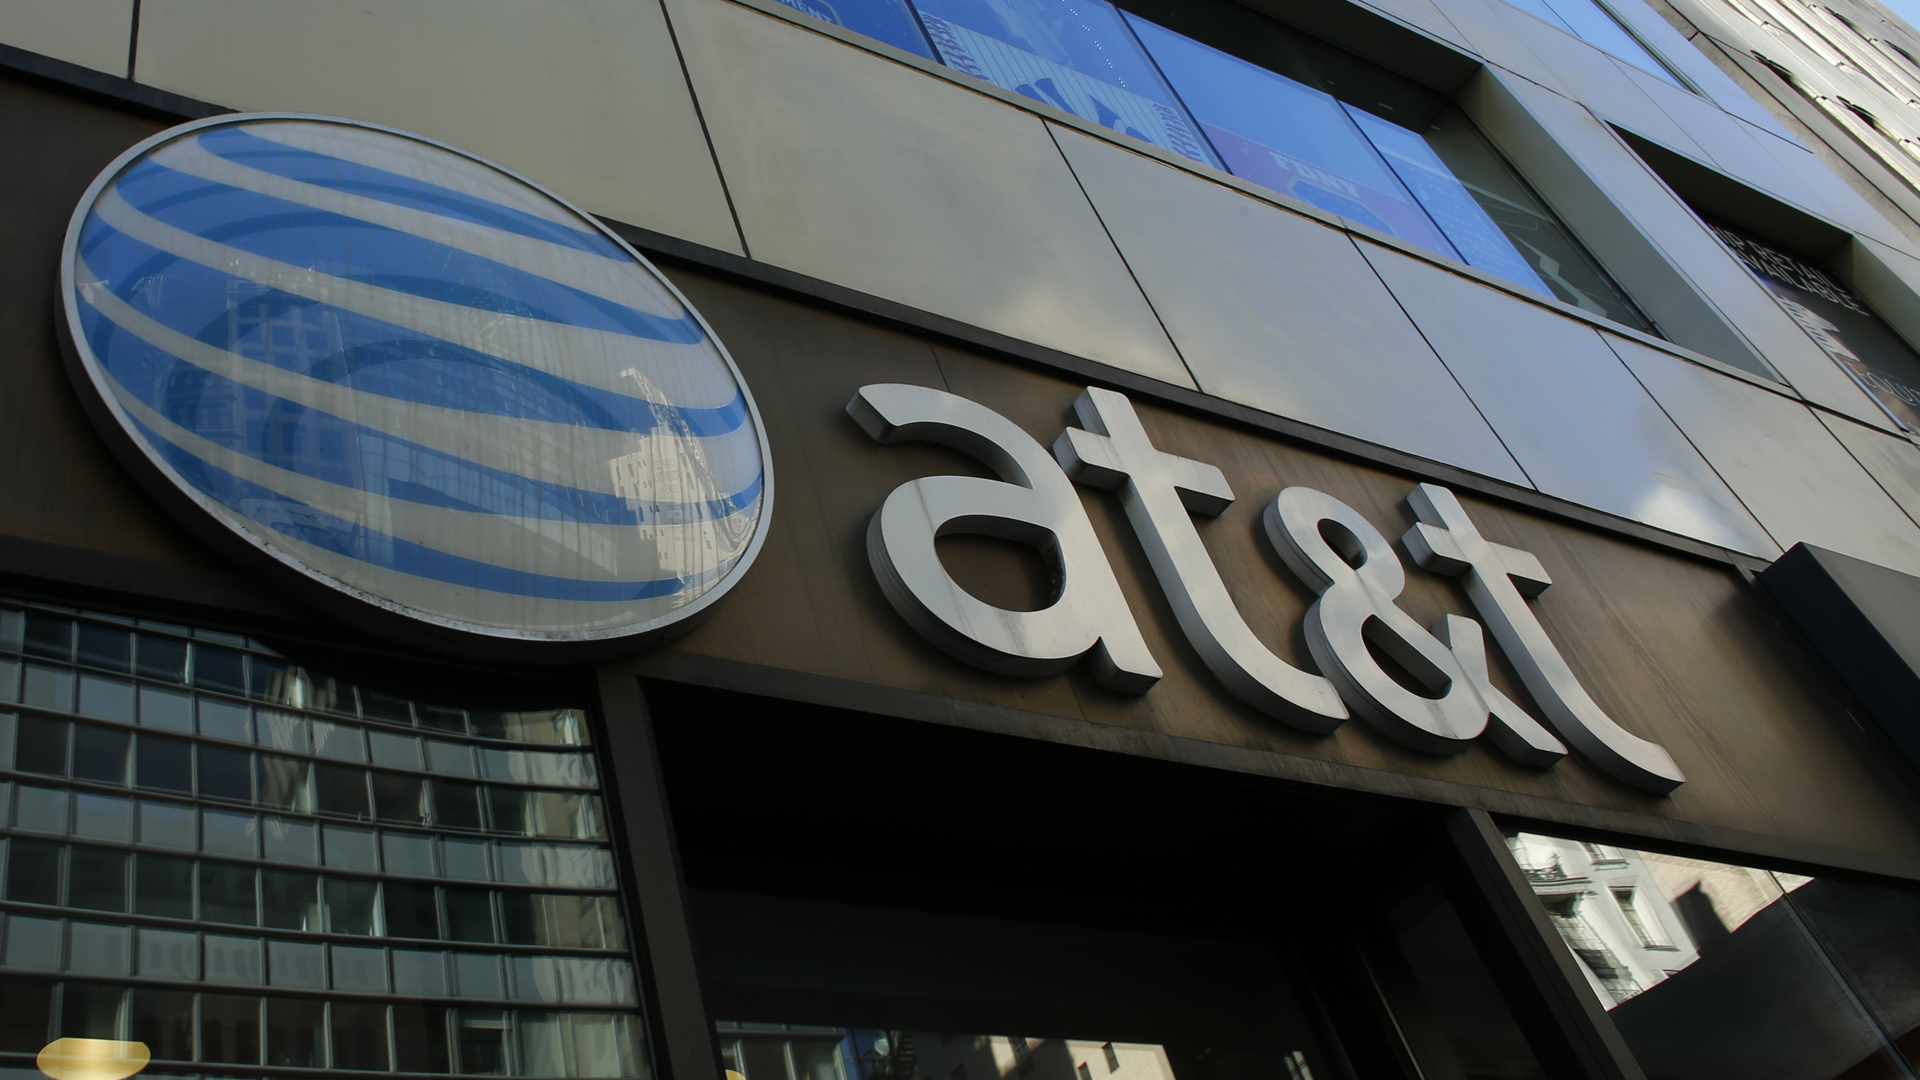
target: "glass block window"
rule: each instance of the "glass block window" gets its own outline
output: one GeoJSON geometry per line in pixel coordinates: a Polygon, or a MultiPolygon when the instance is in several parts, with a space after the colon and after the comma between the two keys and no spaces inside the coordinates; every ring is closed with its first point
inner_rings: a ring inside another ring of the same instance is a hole
{"type": "Polygon", "coordinates": [[[305,669],[246,637],[68,610],[0,603],[0,1002],[0,1066],[26,1067],[48,1041],[68,1036],[145,1042],[157,1073],[193,1071],[193,1065],[544,1077],[644,1077],[648,1072],[628,920],[619,897],[597,762],[580,709],[484,712],[392,697],[305,669]]]}

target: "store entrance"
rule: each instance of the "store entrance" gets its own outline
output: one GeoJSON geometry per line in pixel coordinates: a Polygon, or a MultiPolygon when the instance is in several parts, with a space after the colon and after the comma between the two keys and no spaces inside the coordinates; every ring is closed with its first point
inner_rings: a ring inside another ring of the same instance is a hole
{"type": "Polygon", "coordinates": [[[646,685],[690,897],[698,955],[728,1080],[1258,1080],[1549,1077],[1525,1000],[1484,958],[1485,918],[1454,868],[1440,810],[1410,801],[1354,795],[1045,741],[652,682],[646,685]]]}

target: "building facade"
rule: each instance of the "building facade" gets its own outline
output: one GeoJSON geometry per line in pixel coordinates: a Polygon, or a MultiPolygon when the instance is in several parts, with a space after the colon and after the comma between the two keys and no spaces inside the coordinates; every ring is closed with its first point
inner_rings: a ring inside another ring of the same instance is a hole
{"type": "Polygon", "coordinates": [[[0,9],[0,341],[0,1077],[486,1075],[733,1080],[1245,1080],[1914,1076],[1920,1057],[1920,242],[1907,93],[1920,91],[1910,30],[1815,8],[1623,0],[587,0],[569,1],[16,0],[0,9]]]}

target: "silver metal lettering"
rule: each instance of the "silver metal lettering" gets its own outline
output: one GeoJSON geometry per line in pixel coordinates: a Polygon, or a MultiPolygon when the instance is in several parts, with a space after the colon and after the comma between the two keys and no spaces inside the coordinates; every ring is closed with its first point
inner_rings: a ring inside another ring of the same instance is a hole
{"type": "Polygon", "coordinates": [[[1419,522],[1402,539],[1417,563],[1430,571],[1465,578],[1468,595],[1559,736],[1597,767],[1624,782],[1656,794],[1668,793],[1685,781],[1683,775],[1665,748],[1627,732],[1608,716],[1581,685],[1530,608],[1525,598],[1540,595],[1552,582],[1537,558],[1529,553],[1484,540],[1450,489],[1421,483],[1407,499],[1419,522]]]}
{"type": "Polygon", "coordinates": [[[912,626],[954,656],[987,670],[1013,675],[1045,675],[1066,669],[1084,655],[1090,656],[1096,680],[1113,689],[1136,694],[1147,692],[1163,675],[1145,643],[1075,489],[1045,448],[1004,416],[978,403],[932,388],[900,384],[862,386],[845,409],[873,439],[885,443],[920,439],[953,447],[986,463],[1001,479],[947,475],[922,478],[897,486],[870,522],[867,538],[869,558],[884,595],[912,626]],[[999,608],[969,595],[944,569],[935,548],[936,537],[953,533],[990,535],[1029,544],[1053,559],[1061,578],[1060,594],[1050,606],[1030,613],[999,608]]]}
{"type": "Polygon", "coordinates": [[[1234,694],[1273,718],[1314,733],[1332,732],[1349,715],[1331,681],[1288,664],[1258,640],[1237,609],[1195,527],[1190,514],[1218,515],[1235,499],[1223,474],[1214,466],[1163,452],[1153,446],[1128,398],[1113,391],[1089,387],[1076,402],[1075,411],[1087,430],[1068,428],[1054,444],[1054,454],[1069,477],[1092,486],[1116,491],[1179,623],[1207,666],[1234,694]]]}
{"type": "Polygon", "coordinates": [[[1490,710],[1450,649],[1395,605],[1405,585],[1405,570],[1389,542],[1358,511],[1324,492],[1297,486],[1282,490],[1263,515],[1268,537],[1287,564],[1320,595],[1305,615],[1304,627],[1312,656],[1357,714],[1388,736],[1415,749],[1436,754],[1457,753],[1486,729],[1490,710]],[[1392,678],[1370,652],[1369,643],[1401,665],[1428,693],[1415,693],[1392,678]]]}

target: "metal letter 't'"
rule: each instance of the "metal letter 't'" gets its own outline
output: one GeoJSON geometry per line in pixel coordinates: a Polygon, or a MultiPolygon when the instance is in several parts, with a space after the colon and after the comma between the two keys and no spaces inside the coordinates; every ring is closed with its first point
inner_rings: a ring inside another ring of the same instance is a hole
{"type": "Polygon", "coordinates": [[[1525,597],[1540,595],[1552,582],[1537,558],[1529,553],[1484,540],[1450,489],[1421,483],[1407,499],[1419,521],[1402,540],[1419,565],[1435,572],[1465,578],[1469,597],[1559,735],[1596,766],[1626,783],[1656,794],[1666,794],[1684,782],[1684,776],[1664,748],[1627,732],[1611,719],[1586,692],[1532,612],[1525,597]]]}
{"type": "Polygon", "coordinates": [[[1076,414],[1089,430],[1069,428],[1054,443],[1054,454],[1069,476],[1088,485],[1119,491],[1121,501],[1184,632],[1209,668],[1234,694],[1270,716],[1311,732],[1326,733],[1336,728],[1349,716],[1332,682],[1289,665],[1259,641],[1241,617],[1193,523],[1189,512],[1218,515],[1235,499],[1222,473],[1214,466],[1162,452],[1153,446],[1128,398],[1113,391],[1089,387],[1075,403],[1076,414]]]}
{"type": "Polygon", "coordinates": [[[924,440],[954,447],[988,464],[1001,480],[949,475],[921,478],[896,487],[870,522],[867,541],[870,561],[886,598],[914,628],[958,658],[988,670],[1011,675],[1043,675],[1063,670],[1091,652],[1096,680],[1112,689],[1143,694],[1161,678],[1074,488],[1044,448],[1011,421],[983,405],[930,387],[875,383],[861,388],[845,408],[877,442],[924,440]],[[971,596],[949,576],[936,553],[935,539],[950,532],[989,535],[1026,543],[1053,557],[1061,577],[1061,593],[1051,606],[1031,613],[998,608],[971,596]]]}

